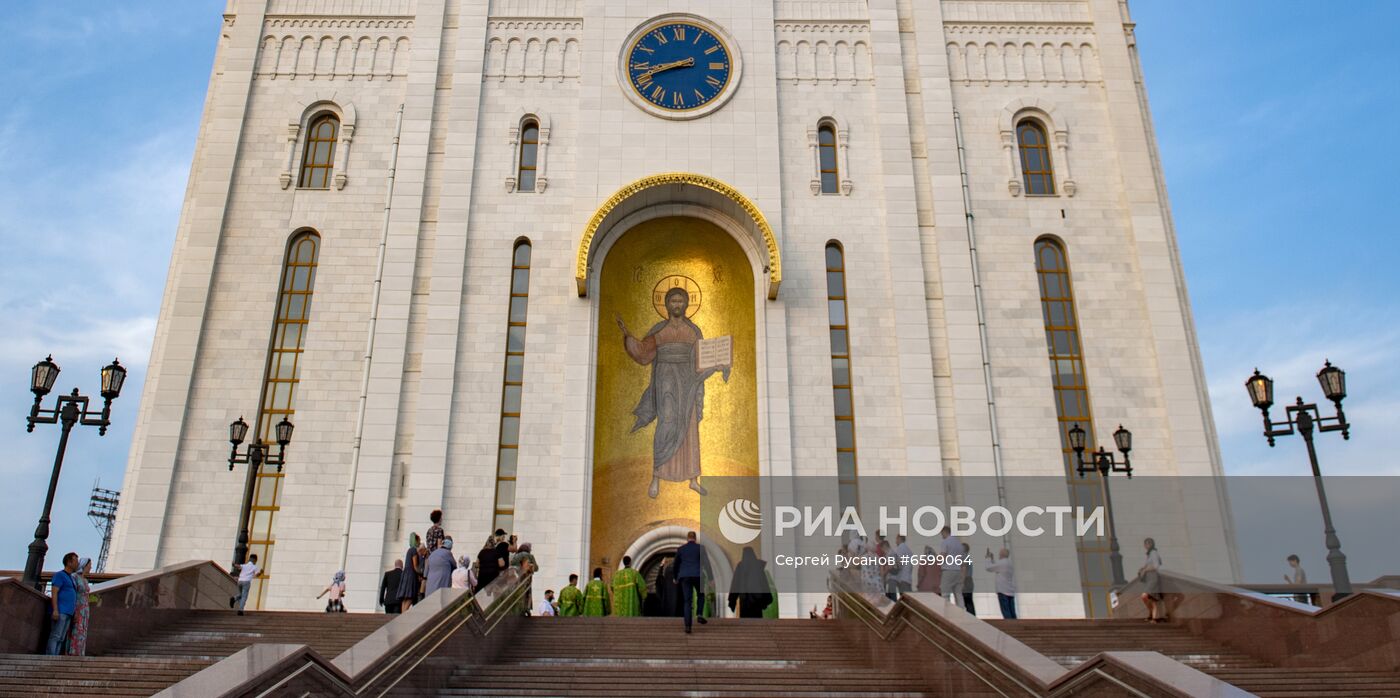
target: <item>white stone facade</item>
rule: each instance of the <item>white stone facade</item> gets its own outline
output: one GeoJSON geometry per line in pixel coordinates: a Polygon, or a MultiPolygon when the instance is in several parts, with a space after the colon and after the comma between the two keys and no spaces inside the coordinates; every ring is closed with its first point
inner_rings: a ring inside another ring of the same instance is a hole
{"type": "MultiPolygon", "coordinates": [[[[694,172],[730,184],[762,210],[780,246],[783,279],[777,299],[760,301],[760,468],[766,474],[830,474],[836,471],[823,250],[830,239],[845,246],[861,475],[995,475],[998,456],[1005,475],[1062,473],[1032,245],[1039,236],[1056,235],[1069,249],[1094,414],[1102,441],[1117,422],[1132,426],[1143,474],[1219,475],[1220,457],[1130,20],[1123,0],[332,0],[229,0],[168,280],[114,540],[113,567],[132,571],[192,558],[228,560],[244,478],[227,470],[227,424],[258,406],[286,241],[294,231],[313,227],[323,239],[272,564],[267,608],[315,608],[314,596],[342,563],[350,576],[350,606],[368,611],[381,572],[439,505],[465,553],[472,553],[492,521],[510,249],[521,235],[534,244],[515,528],[534,545],[553,587],[587,563],[596,298],[578,296],[573,276],[582,230],[599,206],[624,185],[659,172],[694,172]],[[703,118],[677,122],[647,114],[625,98],[615,70],[622,41],[641,22],[672,12],[697,14],[726,29],[743,53],[743,76],[731,101],[703,118]],[[323,107],[343,119],[332,187],[313,191],[294,186],[308,116],[323,107]],[[1022,113],[1039,116],[1050,132],[1058,196],[1026,196],[1010,130],[1022,113]],[[515,191],[518,126],[527,114],[545,125],[542,181],[534,192],[515,191]],[[837,195],[815,195],[815,127],[824,118],[839,128],[843,182],[837,195]],[[989,406],[973,261],[980,284],[994,406],[989,406]],[[972,211],[965,210],[958,130],[965,148],[972,211]],[[378,316],[370,314],[379,277],[378,316]]],[[[1164,505],[1118,524],[1132,571],[1143,534],[1180,553],[1174,567],[1222,578],[1231,576],[1228,507],[1218,500],[1164,505]]],[[[1042,613],[1075,615],[1074,600],[1043,604],[1042,613]]]]}

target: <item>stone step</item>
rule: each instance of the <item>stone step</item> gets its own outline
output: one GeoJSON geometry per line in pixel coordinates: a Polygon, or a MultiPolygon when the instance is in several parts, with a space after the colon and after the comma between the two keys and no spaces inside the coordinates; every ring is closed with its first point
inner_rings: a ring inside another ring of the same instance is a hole
{"type": "Polygon", "coordinates": [[[32,655],[0,655],[0,697],[46,695],[83,696],[89,695],[118,696],[149,696],[207,667],[210,662],[161,658],[51,657],[32,655]]]}
{"type": "Polygon", "coordinates": [[[1065,620],[990,621],[996,626],[1034,649],[1066,666],[1074,666],[1100,652],[1116,650],[1154,650],[1264,698],[1313,698],[1323,696],[1400,697],[1400,674],[1328,668],[1297,668],[1279,667],[1208,639],[1193,635],[1185,628],[1162,624],[1154,625],[1139,621],[1065,620]]]}

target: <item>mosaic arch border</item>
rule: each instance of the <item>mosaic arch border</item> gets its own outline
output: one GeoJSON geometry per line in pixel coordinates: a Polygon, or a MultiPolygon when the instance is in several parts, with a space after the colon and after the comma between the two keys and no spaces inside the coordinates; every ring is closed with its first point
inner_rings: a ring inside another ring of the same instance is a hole
{"type": "Polygon", "coordinates": [[[576,259],[576,284],[579,297],[586,297],[594,243],[605,222],[623,202],[650,189],[672,185],[690,186],[720,194],[734,203],[750,218],[760,234],[767,252],[767,265],[764,270],[768,280],[767,296],[769,300],[776,300],[782,277],[780,253],[775,235],[760,209],[754,203],[733,187],[715,178],[694,173],[672,172],[641,178],[619,189],[598,208],[583,231],[576,259]]]}

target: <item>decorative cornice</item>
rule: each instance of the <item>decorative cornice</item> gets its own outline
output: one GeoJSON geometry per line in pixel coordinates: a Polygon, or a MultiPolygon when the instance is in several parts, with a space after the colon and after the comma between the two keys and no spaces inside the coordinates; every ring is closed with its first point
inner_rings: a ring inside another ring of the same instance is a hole
{"type": "Polygon", "coordinates": [[[583,28],[583,20],[579,18],[501,18],[488,20],[488,28],[493,31],[516,30],[536,31],[540,30],[551,31],[569,30],[578,31],[583,28]]]}
{"type": "Polygon", "coordinates": [[[762,236],[767,253],[768,298],[775,300],[782,277],[779,248],[772,230],[761,211],[755,204],[736,189],[717,179],[696,173],[672,172],[645,177],[622,187],[598,208],[583,231],[576,259],[576,284],[579,297],[586,297],[591,248],[601,225],[618,206],[631,197],[656,187],[671,185],[685,185],[702,188],[720,194],[735,203],[750,217],[762,236]]]}
{"type": "Polygon", "coordinates": [[[269,29],[354,29],[358,28],[369,29],[410,29],[415,25],[412,17],[369,17],[335,18],[296,16],[279,16],[265,18],[265,27],[269,29]]]}
{"type": "Polygon", "coordinates": [[[1017,24],[995,23],[949,23],[944,25],[945,35],[985,35],[992,34],[1006,36],[1019,36],[1028,35],[1043,36],[1048,35],[1063,36],[1067,35],[1078,36],[1093,36],[1095,33],[1092,25],[1076,23],[1039,23],[1017,24]]]}
{"type": "Polygon", "coordinates": [[[785,34],[792,33],[863,33],[868,34],[870,30],[869,23],[860,21],[780,21],[775,22],[775,30],[779,33],[785,34]]]}

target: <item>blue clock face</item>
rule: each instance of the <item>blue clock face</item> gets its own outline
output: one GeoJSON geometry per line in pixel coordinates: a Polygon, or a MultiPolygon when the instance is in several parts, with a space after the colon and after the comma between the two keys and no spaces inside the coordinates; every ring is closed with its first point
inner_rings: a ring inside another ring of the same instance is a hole
{"type": "Polygon", "coordinates": [[[686,22],[671,22],[658,26],[639,37],[629,50],[627,72],[631,86],[645,101],[663,109],[680,112],[696,109],[708,104],[724,93],[732,74],[731,57],[725,44],[713,33],[698,25],[686,22]]]}

